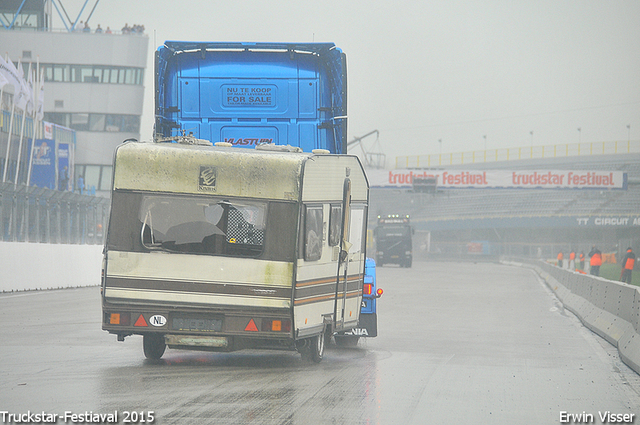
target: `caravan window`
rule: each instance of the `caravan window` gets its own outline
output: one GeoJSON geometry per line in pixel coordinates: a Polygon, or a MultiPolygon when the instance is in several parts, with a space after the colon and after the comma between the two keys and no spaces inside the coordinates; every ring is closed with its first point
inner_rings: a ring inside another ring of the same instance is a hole
{"type": "Polygon", "coordinates": [[[342,205],[331,205],[329,222],[329,246],[335,246],[339,244],[341,236],[342,228],[342,205]]]}
{"type": "Polygon", "coordinates": [[[141,233],[142,244],[145,248],[189,253],[223,254],[237,256],[258,256],[262,252],[264,244],[267,206],[265,202],[242,201],[226,199],[148,195],[143,197],[139,213],[139,219],[142,224],[141,233]]]}
{"type": "Polygon", "coordinates": [[[350,226],[349,241],[352,245],[352,248],[350,252],[362,252],[364,249],[364,236],[365,228],[364,224],[365,214],[365,210],[362,208],[353,206],[351,210],[350,221],[350,226]]]}
{"type": "Polygon", "coordinates": [[[307,261],[311,261],[320,260],[322,253],[323,229],[323,211],[322,206],[306,206],[305,211],[305,235],[304,258],[307,261]]]}

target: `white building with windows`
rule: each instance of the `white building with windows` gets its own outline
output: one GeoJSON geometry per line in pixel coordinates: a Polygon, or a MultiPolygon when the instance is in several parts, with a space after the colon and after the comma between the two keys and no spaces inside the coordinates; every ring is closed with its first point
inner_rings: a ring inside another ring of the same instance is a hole
{"type": "Polygon", "coordinates": [[[108,196],[111,182],[113,153],[116,146],[129,138],[140,139],[140,124],[143,108],[144,82],[149,38],[143,34],[134,34],[82,32],[44,28],[36,29],[29,25],[0,28],[0,54],[7,54],[15,63],[20,57],[25,71],[31,62],[34,67],[38,61],[44,73],[45,84],[44,121],[64,126],[76,131],[74,181],[82,175],[86,192],[94,189],[97,195],[108,196]]]}

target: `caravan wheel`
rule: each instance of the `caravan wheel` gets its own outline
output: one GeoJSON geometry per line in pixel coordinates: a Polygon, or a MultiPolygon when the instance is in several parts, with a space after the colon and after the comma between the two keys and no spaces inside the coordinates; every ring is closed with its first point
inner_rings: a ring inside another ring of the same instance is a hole
{"type": "Polygon", "coordinates": [[[300,341],[301,342],[298,347],[298,349],[304,361],[312,361],[318,363],[322,361],[324,353],[325,341],[325,337],[324,332],[323,334],[310,338],[300,341]]]}
{"type": "Polygon", "coordinates": [[[145,334],[143,337],[143,350],[146,358],[154,360],[157,360],[161,358],[166,348],[165,340],[163,335],[153,334],[145,334]]]}
{"type": "Polygon", "coordinates": [[[316,363],[320,363],[323,359],[325,343],[325,337],[324,333],[313,338],[312,337],[311,352],[311,359],[316,363]]]}

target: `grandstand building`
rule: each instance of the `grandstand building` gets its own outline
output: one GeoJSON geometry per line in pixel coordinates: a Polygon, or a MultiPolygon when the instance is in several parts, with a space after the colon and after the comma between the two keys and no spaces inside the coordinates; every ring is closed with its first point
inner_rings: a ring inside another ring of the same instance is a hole
{"type": "MultiPolygon", "coordinates": [[[[370,214],[370,223],[375,223],[374,216],[396,213],[410,215],[416,234],[414,239],[415,259],[421,256],[465,256],[482,246],[484,253],[497,254],[555,257],[560,250],[588,253],[594,244],[604,252],[624,252],[628,245],[640,252],[640,142],[623,143],[619,149],[583,146],[580,154],[566,155],[574,146],[555,147],[554,152],[563,151],[563,156],[542,157],[513,155],[511,160],[504,158],[486,161],[486,152],[477,153],[478,161],[447,161],[446,165],[427,167],[403,167],[389,173],[388,183],[397,174],[422,176],[427,171],[436,172],[440,170],[479,172],[487,171],[517,173],[527,170],[544,170],[587,171],[595,174],[620,176],[621,183],[618,187],[576,188],[530,188],[508,187],[470,188],[444,188],[433,179],[396,178],[395,184],[376,184],[375,172],[369,172],[372,183],[370,214]]],[[[432,163],[445,162],[430,157],[432,163]]],[[[413,164],[419,161],[412,157],[413,164]]]]}
{"type": "MultiPolygon", "coordinates": [[[[74,22],[68,22],[67,28],[51,28],[51,0],[34,0],[24,1],[9,0],[0,4],[0,14],[3,18],[0,28],[0,45],[2,54],[7,54],[15,64],[20,57],[25,73],[30,64],[35,68],[38,62],[44,74],[44,121],[75,130],[75,146],[72,153],[75,166],[70,171],[72,183],[77,192],[78,177],[83,177],[86,192],[108,197],[111,181],[114,148],[124,140],[130,138],[139,139],[148,46],[148,37],[143,34],[123,34],[119,31],[96,33],[95,26],[87,31],[82,28],[78,19],[74,22]]],[[[5,156],[6,140],[4,136],[0,140],[0,155],[5,156]]],[[[14,152],[8,162],[26,161],[26,157],[17,159],[14,152]]]]}

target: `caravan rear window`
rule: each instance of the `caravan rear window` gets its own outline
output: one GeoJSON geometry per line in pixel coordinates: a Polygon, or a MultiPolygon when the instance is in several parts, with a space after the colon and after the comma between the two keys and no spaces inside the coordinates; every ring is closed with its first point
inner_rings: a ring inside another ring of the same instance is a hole
{"type": "Polygon", "coordinates": [[[112,194],[112,202],[107,243],[108,250],[143,252],[156,251],[255,258],[278,261],[293,261],[296,255],[296,233],[300,207],[294,202],[275,200],[248,200],[236,198],[189,195],[175,195],[116,190],[112,194]]]}
{"type": "Polygon", "coordinates": [[[196,198],[168,196],[147,195],[143,196],[139,211],[139,219],[142,224],[141,230],[141,239],[144,247],[151,250],[155,249],[189,253],[204,253],[254,257],[260,255],[264,247],[267,207],[267,202],[240,201],[229,199],[196,198]]]}

